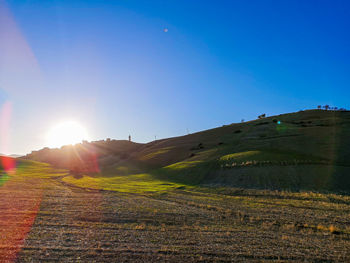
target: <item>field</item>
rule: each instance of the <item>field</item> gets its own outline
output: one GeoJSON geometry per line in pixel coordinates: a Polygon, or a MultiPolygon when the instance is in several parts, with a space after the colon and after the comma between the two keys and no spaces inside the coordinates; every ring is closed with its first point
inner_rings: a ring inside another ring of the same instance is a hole
{"type": "Polygon", "coordinates": [[[26,262],[141,262],[154,261],[181,262],[249,262],[350,262],[350,231],[349,222],[350,196],[328,193],[298,192],[263,190],[251,190],[227,187],[223,188],[213,188],[149,180],[144,180],[138,177],[125,177],[117,188],[117,178],[110,185],[108,180],[101,181],[95,180],[95,185],[84,181],[78,187],[71,183],[72,177],[64,170],[57,170],[46,164],[26,161],[19,164],[17,171],[0,188],[2,200],[0,208],[1,240],[1,262],[9,261],[26,262]],[[146,182],[142,189],[140,181],[146,182]],[[107,187],[113,190],[102,190],[107,187]]]}

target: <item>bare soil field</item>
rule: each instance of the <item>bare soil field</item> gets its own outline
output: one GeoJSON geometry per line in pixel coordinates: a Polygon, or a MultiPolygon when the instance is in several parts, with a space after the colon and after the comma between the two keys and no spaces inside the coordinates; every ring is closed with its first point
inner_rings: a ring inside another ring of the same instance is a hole
{"type": "Polygon", "coordinates": [[[137,194],[85,189],[64,184],[60,179],[46,178],[25,178],[15,177],[0,187],[0,195],[3,200],[0,207],[0,223],[2,227],[0,249],[0,262],[148,262],[269,262],[350,262],[350,230],[349,225],[350,197],[332,194],[295,193],[268,191],[229,189],[212,190],[199,188],[195,190],[180,189],[161,193],[137,194]]]}

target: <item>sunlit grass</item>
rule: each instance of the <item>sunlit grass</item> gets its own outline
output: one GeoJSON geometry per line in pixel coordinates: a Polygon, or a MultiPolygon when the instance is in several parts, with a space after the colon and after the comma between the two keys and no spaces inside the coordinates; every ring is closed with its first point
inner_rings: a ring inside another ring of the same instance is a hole
{"type": "Polygon", "coordinates": [[[260,153],[261,155],[261,151],[245,151],[247,152],[242,152],[229,154],[225,155],[220,158],[220,161],[239,160],[242,160],[247,158],[251,158],[259,155],[260,153]]]}
{"type": "Polygon", "coordinates": [[[177,170],[181,169],[190,168],[197,166],[198,164],[202,162],[203,161],[182,161],[184,162],[180,162],[164,167],[164,168],[177,170]]]}
{"type": "Polygon", "coordinates": [[[10,179],[10,175],[9,177],[6,173],[1,173],[0,178],[0,186],[1,186],[7,181],[10,179]]]}
{"type": "Polygon", "coordinates": [[[135,193],[154,192],[159,192],[172,190],[183,186],[185,185],[181,184],[159,180],[148,174],[137,174],[133,175],[126,176],[104,177],[95,177],[85,176],[78,178],[71,176],[64,177],[62,180],[67,183],[80,187],[86,188],[106,190],[135,193]]]}
{"type": "Polygon", "coordinates": [[[22,160],[19,163],[13,176],[29,177],[40,178],[47,178],[63,176],[68,174],[68,170],[54,168],[49,164],[34,161],[30,161],[22,160]]]}
{"type": "Polygon", "coordinates": [[[175,147],[164,147],[166,148],[162,148],[154,152],[148,154],[141,157],[140,160],[147,160],[157,157],[159,155],[164,154],[168,152],[173,148],[175,147]]]}
{"type": "Polygon", "coordinates": [[[18,161],[17,162],[17,166],[14,170],[14,171],[9,174],[5,172],[0,170],[0,186],[1,186],[7,181],[14,177],[19,178],[21,177],[26,178],[52,178],[57,177],[64,176],[68,174],[68,170],[54,168],[49,164],[34,161],[20,160],[18,161]]]}

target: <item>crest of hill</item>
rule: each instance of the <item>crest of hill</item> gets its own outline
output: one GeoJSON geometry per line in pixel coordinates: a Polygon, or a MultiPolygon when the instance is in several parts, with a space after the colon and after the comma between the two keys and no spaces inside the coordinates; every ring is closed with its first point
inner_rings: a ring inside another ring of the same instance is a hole
{"type": "Polygon", "coordinates": [[[149,173],[155,178],[195,185],[199,184],[203,185],[228,186],[279,189],[330,189],[350,190],[350,112],[343,111],[308,110],[299,112],[279,115],[247,122],[228,125],[188,135],[155,141],[145,144],[140,144],[127,141],[102,141],[63,147],[59,149],[45,149],[29,154],[25,158],[38,161],[47,162],[62,168],[67,168],[74,172],[87,173],[91,172],[104,177],[142,173],[149,173]],[[99,169],[81,168],[93,163],[91,155],[96,159],[99,169]]]}
{"type": "MultiPolygon", "coordinates": [[[[127,159],[130,153],[135,151],[140,148],[143,144],[131,142],[124,140],[100,140],[102,141],[85,142],[74,145],[69,145],[54,149],[46,148],[33,152],[21,158],[52,164],[54,167],[63,168],[78,171],[79,167],[85,172],[91,171],[85,166],[90,166],[92,163],[97,162],[102,166],[117,162],[120,160],[127,159]]],[[[90,172],[96,172],[94,169],[90,172]]]]}

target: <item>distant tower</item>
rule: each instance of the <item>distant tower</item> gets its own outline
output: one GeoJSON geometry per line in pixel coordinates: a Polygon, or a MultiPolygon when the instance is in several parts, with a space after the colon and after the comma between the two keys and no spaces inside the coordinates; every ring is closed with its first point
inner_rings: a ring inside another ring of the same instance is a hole
{"type": "Polygon", "coordinates": [[[131,142],[131,135],[128,136],[129,142],[131,142]]]}

